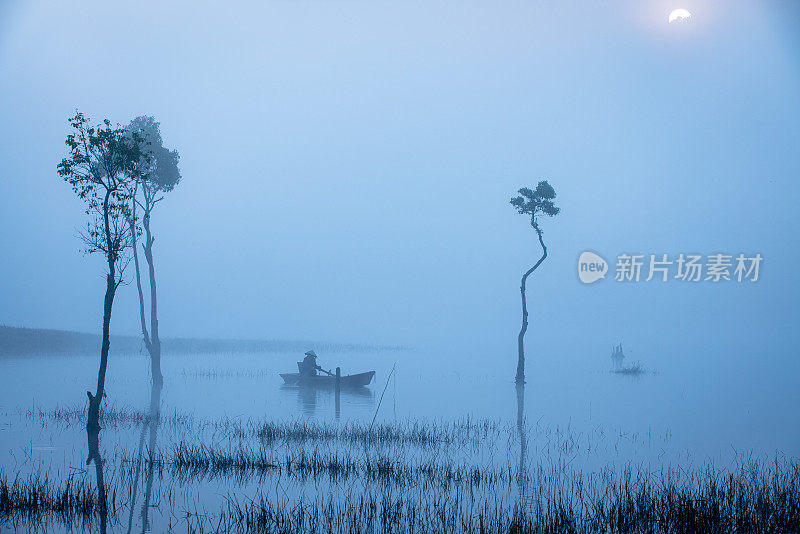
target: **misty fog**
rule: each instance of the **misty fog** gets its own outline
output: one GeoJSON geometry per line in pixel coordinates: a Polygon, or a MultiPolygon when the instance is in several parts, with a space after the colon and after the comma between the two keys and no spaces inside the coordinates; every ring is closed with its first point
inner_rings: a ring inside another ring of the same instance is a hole
{"type": "MultiPolygon", "coordinates": [[[[530,322],[526,340],[529,420],[569,427],[613,421],[647,433],[650,426],[670,428],[676,445],[703,455],[731,446],[800,455],[797,421],[800,339],[800,251],[796,234],[800,224],[800,8],[790,1],[688,0],[683,7],[663,0],[596,2],[345,2],[3,2],[0,6],[0,246],[0,325],[100,333],[105,266],[99,255],[83,255],[77,235],[86,225],[82,205],[56,171],[76,108],[98,123],[126,124],[139,115],[156,117],[166,146],[179,150],[182,180],[153,214],[161,337],[244,340],[287,340],[280,357],[220,356],[208,361],[165,357],[165,404],[212,417],[258,413],[327,417],[332,396],[289,394],[272,387],[278,370],[294,372],[306,339],[328,344],[322,365],[378,371],[371,390],[343,401],[343,415],[374,422],[373,412],[396,418],[475,416],[510,420],[516,405],[513,385],[520,317],[520,277],[541,255],[534,230],[508,203],[518,190],[546,180],[557,190],[558,216],[540,221],[549,255],[526,285],[530,322]],[[692,282],[615,281],[614,267],[619,255],[718,254],[762,256],[758,281],[692,282]],[[648,370],[642,379],[607,378],[610,350],[619,343],[648,370]],[[578,258],[583,251],[596,252],[610,264],[607,278],[589,285],[578,280],[578,258]],[[344,345],[392,348],[375,354],[337,355],[344,345]],[[691,24],[666,24],[674,6],[691,10],[691,24]],[[206,388],[214,372],[230,373],[242,382],[206,388]]],[[[48,384],[73,371],[88,387],[95,378],[95,354],[77,371],[63,361],[9,363],[2,408],[64,402],[61,390],[29,391],[34,368],[48,384]]],[[[134,346],[141,332],[135,283],[129,271],[114,304],[112,332],[134,346]]],[[[116,404],[144,401],[145,358],[110,362],[116,404]]],[[[86,401],[81,384],[68,392],[73,402],[86,401]]]]}

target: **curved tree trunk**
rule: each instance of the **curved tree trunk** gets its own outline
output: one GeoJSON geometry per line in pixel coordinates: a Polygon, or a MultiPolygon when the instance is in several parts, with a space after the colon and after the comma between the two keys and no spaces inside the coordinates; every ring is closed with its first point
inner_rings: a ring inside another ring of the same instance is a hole
{"type": "Polygon", "coordinates": [[[151,324],[150,331],[150,341],[151,371],[153,380],[155,384],[163,384],[163,375],[161,369],[161,346],[159,334],[158,319],[157,294],[155,271],[152,249],[154,240],[150,228],[149,211],[144,218],[145,239],[144,250],[145,258],[148,264],[150,291],[150,320],[151,324]]]}
{"type": "Polygon", "coordinates": [[[144,307],[144,300],[141,279],[139,258],[137,248],[137,239],[135,223],[135,202],[134,205],[134,217],[129,221],[131,234],[136,283],[139,302],[141,329],[145,346],[149,354],[151,350],[151,345],[149,333],[147,328],[144,307]]]}
{"type": "Polygon", "coordinates": [[[161,369],[161,346],[158,328],[157,295],[154,262],[152,252],[152,247],[154,239],[150,230],[149,221],[149,201],[146,200],[145,213],[144,217],[145,241],[143,245],[143,250],[148,266],[149,276],[151,309],[150,314],[150,330],[148,331],[141,278],[141,273],[137,245],[136,229],[134,225],[134,218],[130,221],[136,282],[139,300],[141,330],[146,348],[150,356],[151,366],[151,374],[154,384],[163,384],[163,375],[161,369]]]}
{"type": "Polygon", "coordinates": [[[522,324],[520,332],[518,336],[518,362],[516,376],[516,384],[521,385],[525,383],[524,366],[525,362],[524,351],[524,338],[528,325],[528,315],[526,299],[526,283],[527,279],[540,265],[547,258],[547,249],[542,238],[542,233],[540,229],[536,228],[538,239],[543,251],[543,254],[533,267],[528,270],[523,276],[521,282],[522,318],[522,324]]]}

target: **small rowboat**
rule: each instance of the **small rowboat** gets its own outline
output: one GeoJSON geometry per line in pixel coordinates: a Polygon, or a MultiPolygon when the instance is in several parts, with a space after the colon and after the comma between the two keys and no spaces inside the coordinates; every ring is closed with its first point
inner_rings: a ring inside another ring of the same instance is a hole
{"type": "MultiPolygon", "coordinates": [[[[284,373],[280,374],[286,385],[292,385],[322,387],[335,387],[336,381],[336,377],[327,375],[303,376],[299,373],[284,373]]],[[[368,385],[372,380],[375,374],[375,370],[363,373],[348,375],[342,375],[340,378],[340,387],[345,388],[349,388],[362,387],[368,385]]]]}

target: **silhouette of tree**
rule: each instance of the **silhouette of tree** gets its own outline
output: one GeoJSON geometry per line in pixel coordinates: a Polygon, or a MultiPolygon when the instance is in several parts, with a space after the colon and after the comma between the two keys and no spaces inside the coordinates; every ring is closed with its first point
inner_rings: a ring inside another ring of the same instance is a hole
{"type": "Polygon", "coordinates": [[[163,145],[159,124],[153,117],[141,116],[132,120],[127,127],[129,134],[143,139],[142,155],[133,174],[135,189],[131,202],[129,225],[132,244],[135,273],[139,300],[141,329],[145,345],[150,355],[152,380],[156,384],[163,384],[163,375],[161,369],[161,345],[159,333],[157,292],[153,250],[154,237],[151,230],[151,219],[154,208],[163,198],[164,193],[171,191],[182,178],[178,167],[179,155],[177,151],[166,149],[163,145]],[[143,231],[144,237],[142,248],[149,270],[150,307],[150,327],[148,332],[137,245],[137,238],[143,231]],[[141,228],[137,226],[137,208],[142,211],[141,228]]]}
{"type": "Polygon", "coordinates": [[[57,165],[59,175],[72,186],[73,192],[86,204],[85,212],[89,217],[86,230],[81,236],[86,248],[85,253],[103,252],[107,265],[100,361],[96,392],[87,391],[89,406],[87,417],[87,430],[99,430],[99,411],[104,392],[104,386],[110,343],[110,322],[114,298],[130,259],[125,253],[131,245],[129,228],[130,204],[133,192],[130,177],[136,173],[136,166],[141,157],[139,135],[131,136],[122,128],[112,126],[108,120],[97,126],[91,126],[89,119],[77,111],[75,116],[69,119],[73,132],[68,135],[65,142],[70,154],[57,165]]]}
{"type": "Polygon", "coordinates": [[[560,208],[556,207],[554,201],[556,194],[554,188],[546,181],[540,181],[535,189],[523,188],[518,191],[519,196],[512,198],[510,202],[520,214],[529,215],[531,225],[536,232],[543,253],[539,260],[524,274],[521,281],[522,317],[522,326],[518,338],[518,362],[516,376],[517,386],[525,383],[524,368],[524,338],[528,325],[528,315],[526,299],[526,285],[527,279],[541,264],[547,258],[547,249],[544,243],[542,230],[539,224],[539,218],[543,215],[553,217],[560,212],[560,208]]]}

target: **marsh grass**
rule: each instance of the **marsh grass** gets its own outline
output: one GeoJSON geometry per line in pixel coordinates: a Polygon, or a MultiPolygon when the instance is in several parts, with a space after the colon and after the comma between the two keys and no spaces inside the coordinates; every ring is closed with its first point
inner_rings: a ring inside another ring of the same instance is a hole
{"type": "MultiPolygon", "coordinates": [[[[193,415],[176,411],[166,413],[162,411],[156,416],[160,426],[197,432],[210,430],[212,434],[224,435],[232,439],[256,438],[267,446],[282,443],[324,443],[337,442],[375,446],[398,445],[426,447],[479,445],[484,442],[496,440],[512,431],[513,426],[486,419],[475,419],[465,418],[451,422],[439,421],[417,421],[403,420],[375,423],[356,421],[341,423],[303,419],[279,421],[232,418],[224,417],[209,421],[198,420],[193,415]]],[[[153,420],[150,412],[110,405],[102,408],[100,418],[102,428],[140,428],[153,420]]],[[[86,407],[78,405],[46,410],[27,410],[24,415],[30,420],[46,423],[55,422],[71,426],[85,426],[86,407]]]]}
{"type": "Polygon", "coordinates": [[[474,420],[466,418],[452,423],[429,421],[422,422],[412,421],[389,422],[372,424],[364,422],[351,422],[340,425],[304,420],[277,423],[269,421],[257,422],[251,429],[251,433],[257,436],[263,443],[286,442],[313,442],[336,441],[354,444],[382,445],[393,444],[422,447],[459,444],[457,445],[477,444],[508,430],[509,426],[488,420],[474,420]]]}
{"type": "Polygon", "coordinates": [[[116,486],[106,493],[105,500],[101,501],[96,491],[84,476],[69,476],[65,481],[53,481],[45,475],[32,475],[25,479],[17,478],[10,482],[5,473],[0,470],[0,523],[23,523],[30,527],[53,521],[68,528],[78,527],[83,528],[99,520],[101,514],[106,513],[110,516],[116,515],[119,506],[116,486]]]}
{"type": "MultiPolygon", "coordinates": [[[[441,491],[422,481],[404,489],[393,484],[375,486],[369,483],[344,486],[341,492],[318,492],[314,497],[281,498],[259,489],[251,497],[241,493],[229,494],[220,510],[210,515],[204,510],[185,511],[188,532],[350,533],[355,532],[464,532],[468,533],[545,532],[693,533],[698,532],[797,532],[800,528],[800,465],[795,461],[778,458],[772,461],[743,460],[730,470],[706,466],[691,471],[667,467],[655,473],[629,466],[621,471],[610,469],[591,473],[571,472],[562,467],[534,466],[524,474],[509,467],[506,482],[514,492],[476,491],[485,478],[464,477],[462,483],[473,490],[441,491]]],[[[126,504],[118,502],[117,494],[125,493],[122,478],[113,479],[105,504],[99,502],[96,493],[83,477],[71,477],[60,483],[38,476],[10,481],[0,472],[0,521],[5,525],[37,526],[46,532],[54,522],[68,529],[87,529],[97,522],[105,507],[112,521],[126,504]]],[[[241,466],[243,461],[251,468],[275,469],[270,460],[260,464],[244,451],[237,457],[212,456],[206,451],[187,450],[172,461],[193,463],[192,454],[200,454],[208,464],[241,466]]],[[[317,469],[331,470],[331,465],[314,458],[294,459],[289,469],[317,469]]],[[[363,466],[359,467],[357,477],[364,478],[363,466]]],[[[377,460],[374,468],[380,470],[382,460],[377,460]]],[[[350,469],[343,463],[335,469],[350,469]]]]}
{"type": "MultiPolygon", "coordinates": [[[[139,410],[125,407],[121,408],[111,405],[106,405],[101,408],[100,423],[102,428],[139,428],[154,421],[154,418],[149,411],[139,410]]],[[[86,422],[86,407],[81,405],[76,405],[65,407],[57,407],[48,410],[36,409],[28,409],[24,415],[33,422],[39,422],[43,425],[53,422],[61,423],[68,426],[84,426],[86,422]]],[[[192,415],[175,411],[171,412],[160,412],[155,416],[159,425],[163,425],[173,428],[189,429],[196,425],[196,421],[192,415]]]]}
{"type": "Polygon", "coordinates": [[[321,532],[414,532],[517,533],[606,532],[632,533],[647,532],[680,533],[712,532],[725,533],[797,532],[800,528],[800,472],[795,461],[776,460],[770,464],[753,461],[741,463],[732,472],[707,466],[690,472],[679,469],[665,469],[655,474],[625,468],[620,474],[612,470],[591,474],[551,472],[534,483],[520,485],[519,499],[487,498],[474,492],[432,492],[427,488],[407,492],[389,488],[376,492],[367,490],[345,498],[329,496],[278,502],[262,493],[245,500],[230,495],[225,506],[215,518],[216,524],[193,522],[188,530],[196,532],[321,532]]]}
{"type": "MultiPolygon", "coordinates": [[[[620,443],[649,444],[649,436],[607,434],[599,427],[588,434],[531,424],[531,438],[520,442],[515,425],[467,418],[456,422],[414,421],[330,423],[306,420],[276,421],[225,418],[203,422],[189,415],[176,412],[159,416],[159,423],[178,429],[181,440],[133,455],[123,449],[109,456],[105,464],[121,475],[107,478],[109,518],[130,504],[116,496],[130,494],[135,472],[154,472],[161,500],[171,517],[180,514],[189,532],[466,532],[470,533],[531,532],[800,532],[800,466],[796,460],[777,457],[769,462],[740,456],[722,469],[708,463],[692,468],[665,466],[652,470],[648,465],[618,462],[597,468],[580,468],[572,461],[591,447],[616,447],[620,443]],[[228,492],[220,508],[208,512],[194,491],[206,491],[213,486],[213,493],[228,492]],[[187,502],[177,503],[175,487],[184,487],[187,502]]],[[[0,471],[0,524],[78,525],[80,529],[96,520],[101,506],[85,475],[59,482],[40,475],[10,480],[0,471]]],[[[106,425],[142,428],[153,420],[145,412],[107,407],[102,416],[106,425]]],[[[83,407],[27,412],[31,420],[83,425],[83,407]]]]}
{"type": "Polygon", "coordinates": [[[333,451],[307,450],[280,452],[262,448],[256,450],[241,448],[226,450],[200,445],[181,443],[167,454],[149,456],[143,460],[159,472],[168,471],[173,478],[184,481],[230,477],[241,483],[256,479],[260,485],[268,476],[274,481],[282,478],[295,480],[304,483],[310,479],[316,483],[327,482],[332,486],[353,480],[363,483],[379,483],[395,488],[416,486],[421,483],[432,484],[441,489],[449,489],[458,486],[470,487],[471,489],[496,487],[500,484],[513,485],[519,481],[518,475],[511,468],[495,468],[438,458],[411,456],[406,457],[389,454],[376,454],[347,450],[339,452],[333,451]]]}

